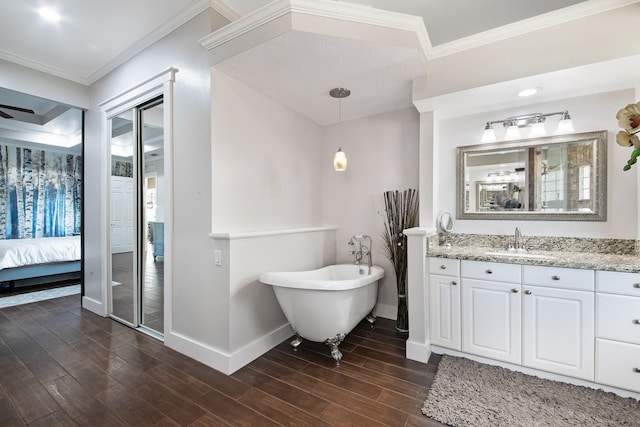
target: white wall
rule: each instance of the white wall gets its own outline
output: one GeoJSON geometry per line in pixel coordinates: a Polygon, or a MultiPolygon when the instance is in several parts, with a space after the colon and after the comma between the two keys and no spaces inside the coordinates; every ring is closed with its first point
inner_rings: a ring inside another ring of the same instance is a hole
{"type": "Polygon", "coordinates": [[[321,224],[321,207],[320,188],[321,182],[319,157],[323,128],[220,71],[214,70],[212,74],[212,103],[213,206],[212,229],[216,231],[237,231],[308,227],[321,224]]]}
{"type": "Polygon", "coordinates": [[[312,269],[335,263],[335,230],[299,231],[321,225],[321,177],[319,157],[325,129],[214,68],[211,74],[212,102],[211,122],[212,126],[211,152],[212,166],[212,226],[215,248],[220,251],[223,265],[214,269],[212,278],[215,283],[227,283],[226,298],[229,308],[226,324],[229,330],[227,364],[222,370],[232,372],[290,336],[292,332],[270,287],[259,282],[260,273],[271,271],[290,271],[312,269]],[[295,232],[282,234],[283,229],[299,229],[295,232]]]}
{"type": "Polygon", "coordinates": [[[376,314],[394,319],[397,295],[395,276],[392,265],[384,255],[382,235],[385,219],[383,193],[388,190],[403,190],[409,188],[418,188],[419,182],[419,115],[413,108],[342,123],[328,127],[320,158],[323,179],[322,196],[322,216],[325,223],[338,227],[336,238],[338,263],[353,263],[353,257],[349,256],[347,243],[352,235],[369,234],[373,240],[373,263],[385,268],[385,277],[381,282],[378,302],[380,306],[376,314]],[[348,169],[343,172],[333,171],[333,156],[340,144],[348,159],[348,169]]]}
{"type": "MultiPolygon", "coordinates": [[[[630,150],[618,146],[615,141],[615,135],[619,129],[615,117],[617,111],[632,102],[636,102],[633,89],[572,98],[551,102],[531,105],[444,120],[440,121],[439,154],[440,173],[438,183],[437,203],[440,212],[445,211],[456,212],[456,147],[461,146],[479,144],[486,121],[503,119],[515,115],[539,112],[543,113],[566,110],[570,112],[576,132],[608,130],[607,222],[545,221],[506,221],[456,220],[455,231],[462,233],[497,234],[511,234],[516,226],[520,227],[525,235],[610,238],[636,238],[637,185],[635,172],[623,172],[622,168],[630,154],[630,150]]],[[[550,135],[558,119],[552,117],[547,120],[547,131],[550,135]]],[[[496,127],[496,135],[500,138],[504,131],[496,127]]]]}
{"type": "Polygon", "coordinates": [[[165,152],[164,156],[172,156],[174,197],[173,202],[173,259],[164,261],[173,265],[173,293],[169,296],[173,310],[172,314],[173,324],[171,330],[165,330],[166,343],[175,345],[171,335],[185,337],[197,347],[201,343],[208,348],[226,349],[228,342],[228,330],[225,326],[228,312],[228,282],[219,283],[213,280],[213,242],[209,237],[211,221],[210,92],[209,70],[213,61],[197,40],[228,22],[210,9],[196,17],[91,86],[91,110],[87,116],[87,132],[85,165],[87,173],[85,181],[88,196],[84,203],[88,208],[86,226],[86,283],[87,295],[101,302],[101,280],[108,273],[102,269],[106,255],[105,231],[108,227],[105,216],[100,217],[97,213],[108,211],[106,198],[101,193],[103,181],[108,175],[102,160],[109,151],[101,137],[99,103],[118,95],[171,67],[179,69],[174,86],[174,153],[165,152]]]}

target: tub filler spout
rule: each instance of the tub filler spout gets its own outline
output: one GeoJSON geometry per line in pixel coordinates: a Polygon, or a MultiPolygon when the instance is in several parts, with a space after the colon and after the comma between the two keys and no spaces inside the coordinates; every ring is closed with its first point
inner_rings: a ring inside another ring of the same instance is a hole
{"type": "Polygon", "coordinates": [[[295,272],[275,272],[263,273],[260,277],[261,282],[272,286],[280,306],[296,335],[290,343],[294,350],[303,344],[303,340],[326,343],[336,364],[339,365],[343,357],[339,347],[343,340],[359,322],[366,318],[372,324],[376,320],[372,314],[377,298],[378,282],[384,275],[384,269],[375,265],[371,265],[371,274],[364,275],[359,272],[361,266],[352,264],[330,265],[316,270],[295,272]]]}

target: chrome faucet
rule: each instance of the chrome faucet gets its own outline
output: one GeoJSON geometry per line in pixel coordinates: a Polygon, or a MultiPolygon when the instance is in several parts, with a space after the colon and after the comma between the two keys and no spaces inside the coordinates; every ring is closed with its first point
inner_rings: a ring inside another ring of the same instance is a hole
{"type": "Polygon", "coordinates": [[[514,250],[522,252],[526,251],[526,248],[523,241],[522,240],[522,235],[520,230],[519,227],[515,227],[514,240],[514,250]]]}
{"type": "MultiPolygon", "coordinates": [[[[354,256],[354,264],[359,266],[363,256],[366,256],[368,259],[368,274],[371,274],[372,261],[371,250],[372,240],[370,236],[366,235],[357,235],[351,237],[347,245],[354,247],[347,253],[354,256]],[[368,240],[369,246],[361,244],[363,240],[368,240]]],[[[360,267],[359,270],[360,274],[364,274],[364,272],[360,267]]]]}

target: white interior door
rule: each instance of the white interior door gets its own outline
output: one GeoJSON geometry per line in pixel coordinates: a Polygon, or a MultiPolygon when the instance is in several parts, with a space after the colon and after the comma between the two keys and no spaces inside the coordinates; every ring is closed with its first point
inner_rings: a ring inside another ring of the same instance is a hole
{"type": "Polygon", "coordinates": [[[111,207],[112,211],[111,222],[111,239],[112,253],[132,252],[135,241],[134,238],[134,179],[127,177],[111,176],[111,207]]]}

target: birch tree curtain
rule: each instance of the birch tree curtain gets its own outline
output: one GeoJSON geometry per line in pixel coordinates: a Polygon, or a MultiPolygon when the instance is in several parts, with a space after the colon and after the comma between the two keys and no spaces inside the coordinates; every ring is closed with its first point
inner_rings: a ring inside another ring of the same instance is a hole
{"type": "Polygon", "coordinates": [[[48,151],[0,145],[0,239],[15,239],[41,237],[59,237],[81,232],[81,183],[82,156],[48,151]]]}

